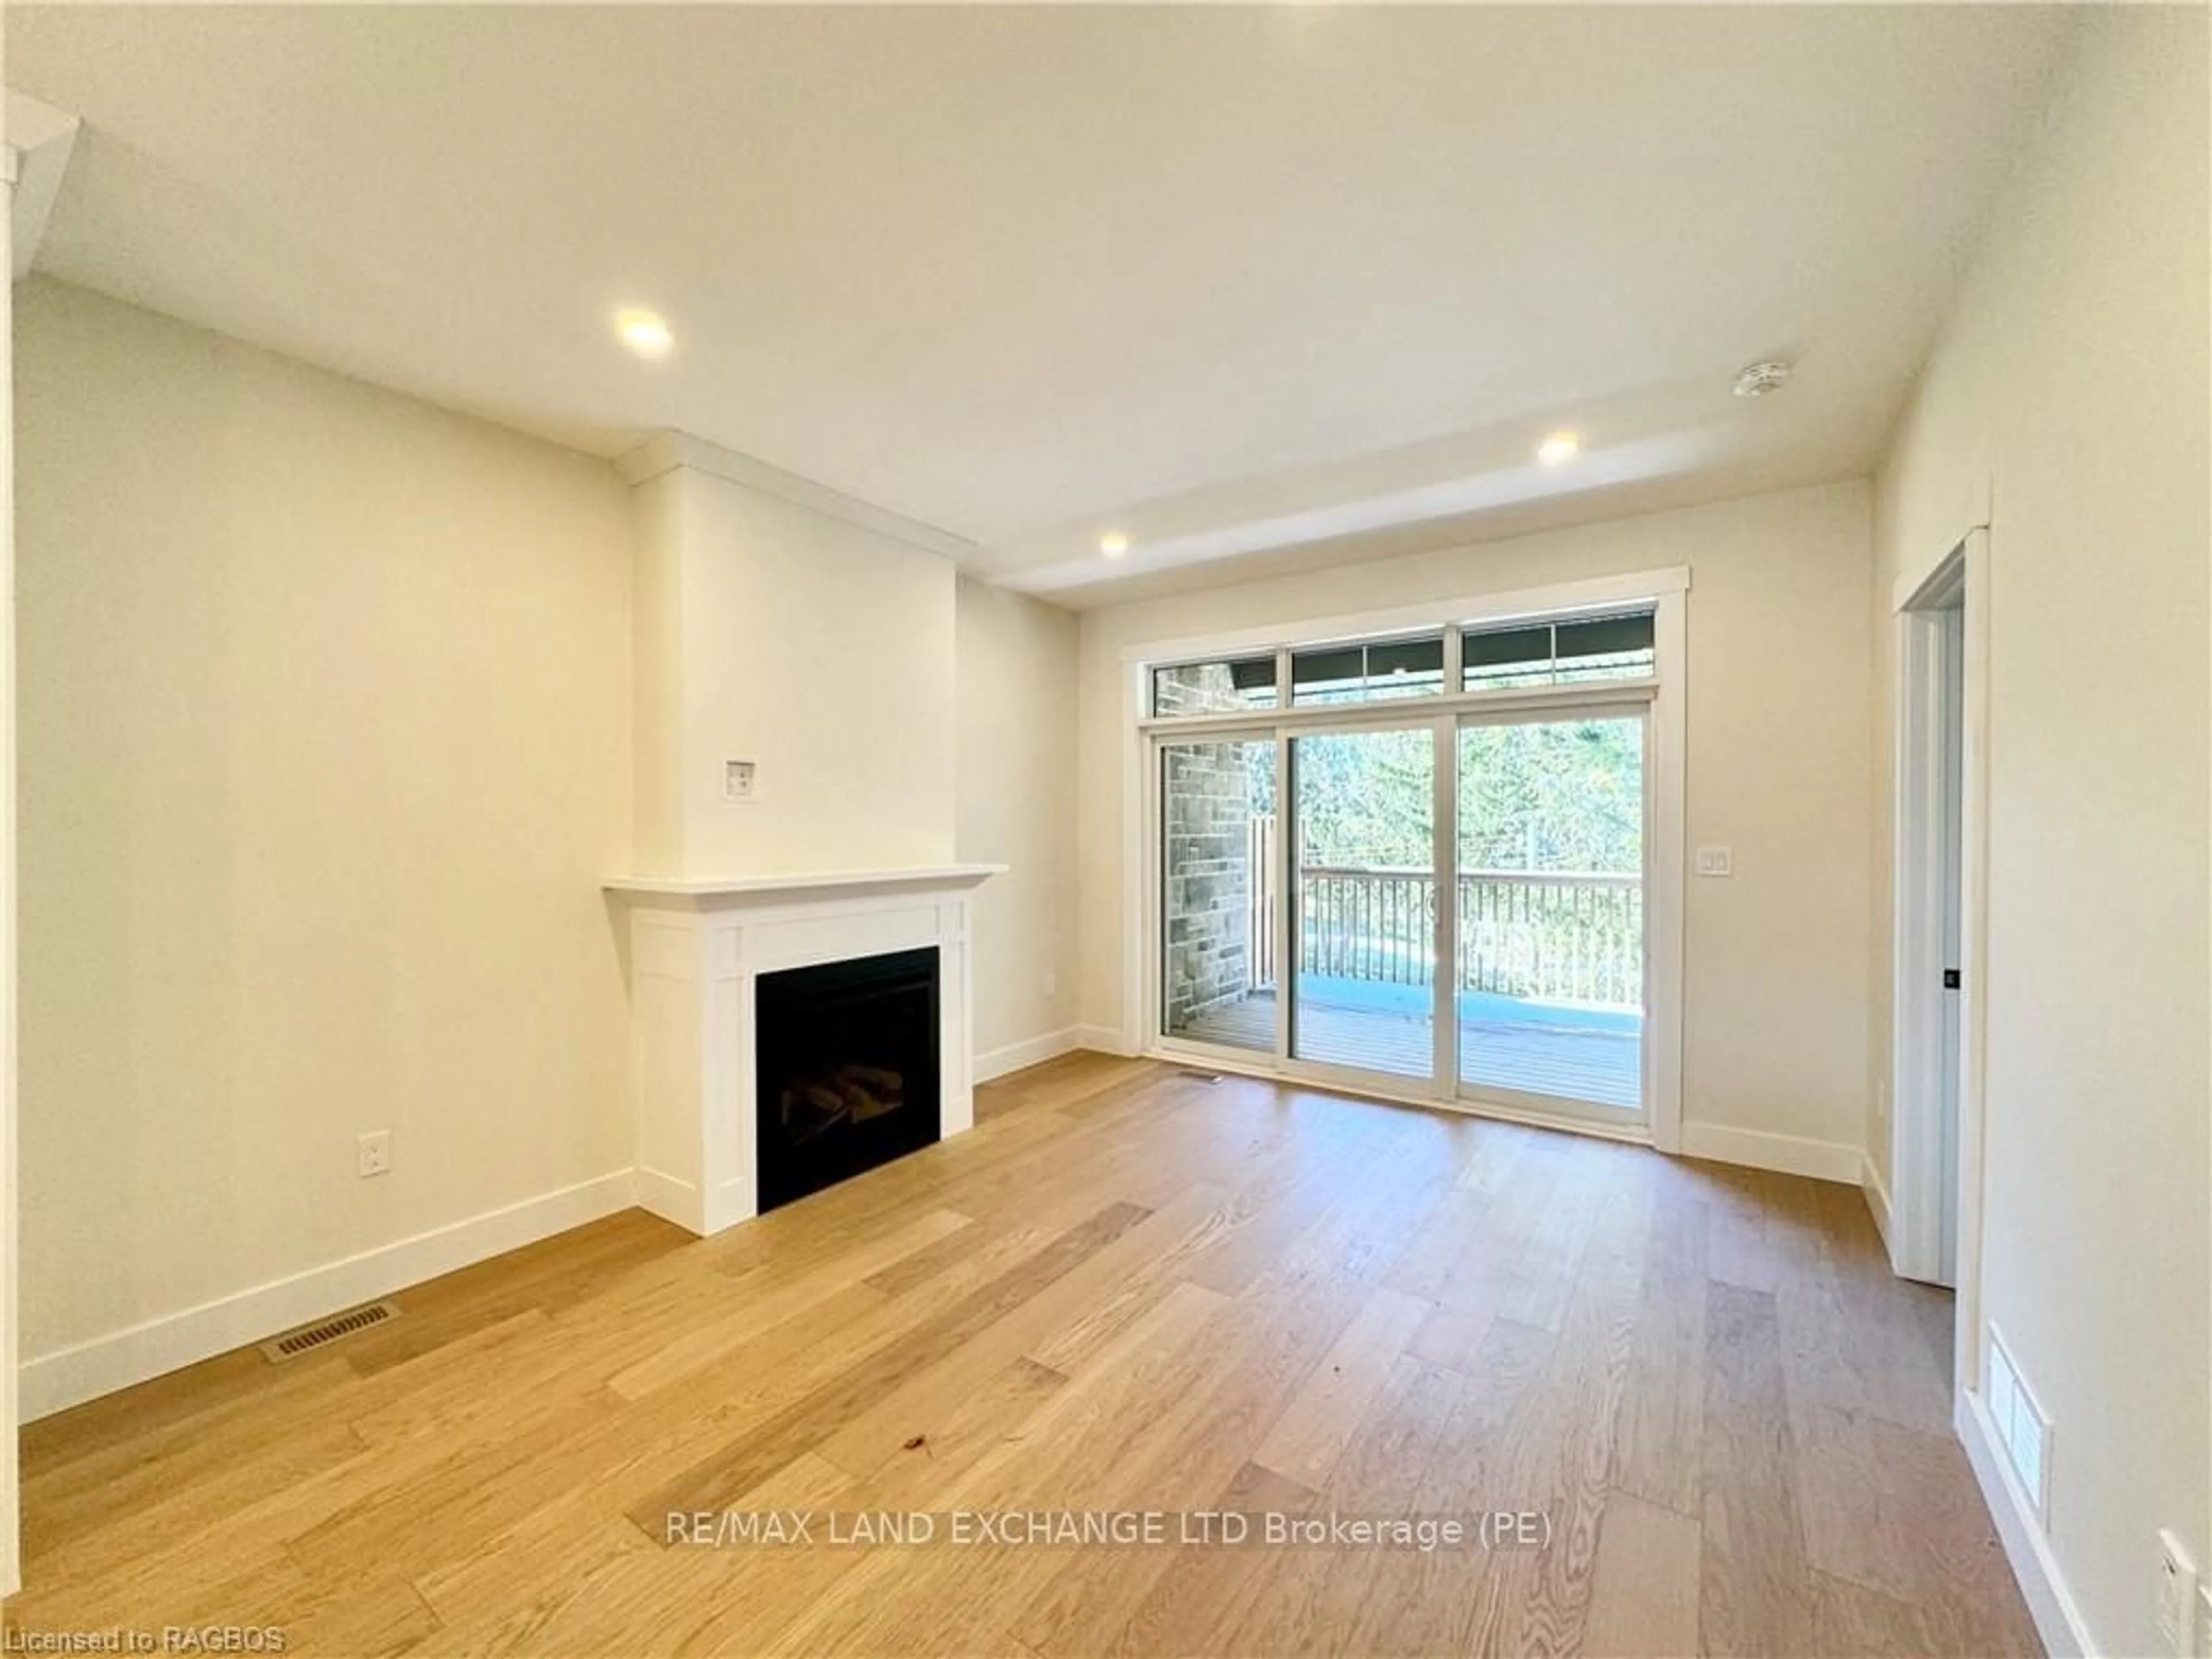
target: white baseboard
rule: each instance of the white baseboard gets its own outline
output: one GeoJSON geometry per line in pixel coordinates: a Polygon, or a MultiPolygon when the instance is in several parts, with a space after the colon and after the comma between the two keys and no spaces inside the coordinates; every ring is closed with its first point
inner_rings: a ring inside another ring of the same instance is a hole
{"type": "Polygon", "coordinates": [[[32,1420],[564,1231],[631,1206],[635,1185],[628,1169],[514,1204],[23,1362],[18,1372],[21,1418],[32,1420]]]}
{"type": "Polygon", "coordinates": [[[2033,1506],[1998,1449],[1995,1429],[1978,1391],[1961,1389],[1954,1401],[1954,1426],[1995,1522],[2003,1548],[2047,1653],[2054,1659],[2082,1659],[2099,1652],[2052,1553],[2048,1538],[2034,1517],[2033,1506]]]}
{"type": "Polygon", "coordinates": [[[632,1172],[634,1204],[643,1209],[693,1233],[705,1236],[707,1203],[696,1186],[642,1164],[632,1172]]]}
{"type": "Polygon", "coordinates": [[[1891,1200],[1887,1188],[1871,1157],[1868,1156],[1862,1159],[1860,1183],[1864,1192],[1869,1207],[1886,1250],[1891,1252],[1891,1200]]]}
{"type": "Polygon", "coordinates": [[[980,1084],[1053,1059],[1087,1045],[1081,1042],[1082,1027],[1073,1026],[977,1054],[974,1062],[974,1079],[980,1084]]]}
{"type": "Polygon", "coordinates": [[[1859,1184],[1865,1156],[1859,1146],[1698,1121],[1685,1121],[1681,1127],[1680,1149],[1683,1155],[1856,1186],[1859,1184]]]}
{"type": "Polygon", "coordinates": [[[1075,1046],[1084,1049],[1115,1055],[1132,1056],[1139,1052],[1138,1048],[1130,1042],[1123,1032],[1115,1028],[1085,1024],[1076,1028],[1077,1039],[1075,1046]]]}

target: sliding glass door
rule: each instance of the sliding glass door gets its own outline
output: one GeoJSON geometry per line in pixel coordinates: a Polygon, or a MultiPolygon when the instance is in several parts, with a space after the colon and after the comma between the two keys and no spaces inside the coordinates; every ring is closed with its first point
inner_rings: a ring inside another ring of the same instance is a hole
{"type": "Polygon", "coordinates": [[[1650,887],[1654,836],[1679,871],[1679,796],[1654,805],[1651,744],[1679,743],[1660,711],[1654,611],[1643,610],[1182,662],[1146,670],[1156,937],[1150,969],[1158,1043],[1167,1052],[1407,1097],[1631,1128],[1672,1118],[1672,1048],[1650,1056],[1651,963],[1671,962],[1680,911],[1671,889],[1650,887]],[[1647,890],[1656,897],[1659,945],[1647,940],[1647,890]]]}
{"type": "Polygon", "coordinates": [[[1313,1068],[1432,1085],[1443,1096],[1617,1122],[1640,1121],[1644,1104],[1646,773],[1644,710],[1619,707],[1435,717],[1411,724],[1226,735],[1158,744],[1162,1035],[1193,1046],[1284,1059],[1313,1068]]]}
{"type": "Polygon", "coordinates": [[[1475,1097],[1566,1106],[1585,1114],[1639,1119],[1644,1107],[1645,785],[1644,714],[1618,710],[1466,723],[1457,732],[1456,945],[1457,1079],[1461,1093],[1475,1097]]]}
{"type": "Polygon", "coordinates": [[[1162,1031],[1185,1041],[1272,1054],[1276,1051],[1277,999],[1275,877],[1275,738],[1267,736],[1161,744],[1158,750],[1161,835],[1162,1031]]]}
{"type": "Polygon", "coordinates": [[[1289,738],[1297,871],[1290,1054],[1299,1060],[1424,1080],[1436,1076],[1436,732],[1431,722],[1413,727],[1304,732],[1289,738]]]}

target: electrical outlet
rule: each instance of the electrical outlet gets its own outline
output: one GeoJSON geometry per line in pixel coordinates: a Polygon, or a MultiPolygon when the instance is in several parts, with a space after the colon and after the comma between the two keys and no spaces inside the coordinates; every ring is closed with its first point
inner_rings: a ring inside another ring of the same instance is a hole
{"type": "Polygon", "coordinates": [[[360,1134],[357,1144],[357,1175],[365,1178],[386,1174],[391,1169],[391,1133],[389,1130],[380,1130],[360,1134]]]}
{"type": "Polygon", "coordinates": [[[2160,1552],[2157,1591],[2157,1626],[2177,1659],[2193,1659],[2198,1650],[2197,1638],[2198,1589],[2196,1565],[2177,1536],[2171,1530],[2161,1530],[2157,1536],[2160,1552]]]}
{"type": "Polygon", "coordinates": [[[733,802],[750,802],[756,798],[757,766],[753,761],[732,759],[725,762],[724,783],[725,799],[733,802]]]}

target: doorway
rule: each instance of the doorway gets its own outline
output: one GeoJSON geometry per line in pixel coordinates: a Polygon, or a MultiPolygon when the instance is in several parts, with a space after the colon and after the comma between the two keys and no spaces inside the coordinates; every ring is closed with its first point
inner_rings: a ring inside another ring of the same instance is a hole
{"type": "Polygon", "coordinates": [[[1968,548],[1963,544],[1899,605],[1896,761],[1896,875],[1894,938],[1891,1252],[1894,1268],[1902,1276],[1950,1288],[1960,1285],[1963,1206],[1962,1148],[1974,1055],[1971,1015],[1978,990],[1970,839],[1974,782],[1978,775],[1970,625],[1981,600],[1969,587],[1968,548]]]}
{"type": "Polygon", "coordinates": [[[1290,1052],[1301,1061],[1427,1081],[1437,1074],[1436,738],[1431,725],[1420,725],[1299,733],[1289,738],[1296,878],[1283,888],[1293,904],[1290,1052]]]}
{"type": "Polygon", "coordinates": [[[1601,709],[1465,719],[1457,732],[1455,932],[1456,1079],[1463,1098],[1506,1100],[1539,1111],[1601,1121],[1642,1122],[1644,1116],[1648,792],[1645,710],[1601,709]]]}
{"type": "Polygon", "coordinates": [[[1368,1087],[1639,1134],[1646,1129],[1650,789],[1648,701],[1616,697],[1407,717],[1355,709],[1263,733],[1218,729],[1193,741],[1156,740],[1159,1038],[1168,1043],[1368,1087]]]}
{"type": "Polygon", "coordinates": [[[1316,620],[1288,635],[1234,634],[1126,647],[1131,720],[1129,912],[1131,1048],[1218,1070],[1315,1083],[1375,1097],[1561,1126],[1680,1149],[1686,571],[1666,571],[1462,601],[1444,611],[1381,612],[1316,620]]]}

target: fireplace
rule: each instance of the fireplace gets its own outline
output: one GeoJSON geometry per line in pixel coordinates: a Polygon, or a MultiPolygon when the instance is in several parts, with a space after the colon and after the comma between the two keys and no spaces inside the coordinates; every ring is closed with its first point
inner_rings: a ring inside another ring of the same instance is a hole
{"type": "Polygon", "coordinates": [[[939,1140],[939,951],[934,946],[760,974],[756,982],[757,1206],[764,1212],[939,1140]]]}
{"type": "MultiPolygon", "coordinates": [[[[622,905],[629,982],[636,1132],[633,1193],[638,1205],[700,1236],[714,1235],[806,1188],[769,1165],[813,1164],[818,1175],[847,1128],[866,1141],[892,1139],[889,1158],[973,1127],[972,926],[974,890],[1004,866],[964,865],[809,875],[731,877],[628,876],[607,884],[622,905]],[[780,1146],[768,1131],[782,1128],[781,1086],[768,1094],[763,1073],[799,1066],[832,1015],[862,1044],[843,1060],[899,1075],[898,1105],[846,1124],[831,1103],[798,1149],[780,1146]],[[822,967],[857,975],[851,1006],[798,1013],[823,988],[810,974],[822,967]],[[893,994],[916,966],[932,973],[932,989],[893,994]],[[884,1058],[895,1044],[909,1051],[884,1058]]],[[[830,1170],[826,1182],[855,1173],[873,1158],[830,1170]]]]}

